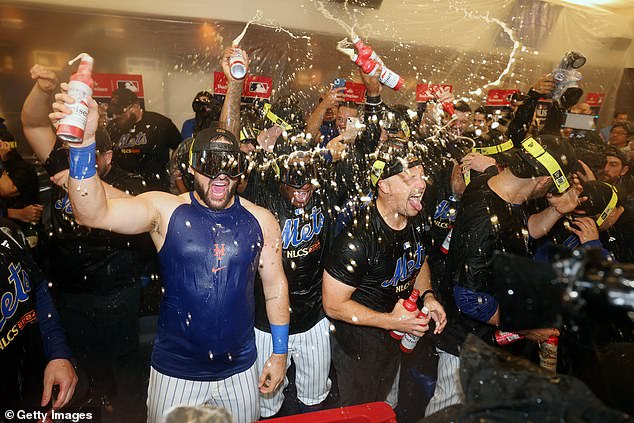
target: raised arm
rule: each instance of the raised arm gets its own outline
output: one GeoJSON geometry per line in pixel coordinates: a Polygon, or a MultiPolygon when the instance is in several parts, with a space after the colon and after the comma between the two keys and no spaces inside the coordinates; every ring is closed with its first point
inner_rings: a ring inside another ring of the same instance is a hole
{"type": "Polygon", "coordinates": [[[30,73],[32,79],[35,80],[35,84],[24,102],[21,114],[21,118],[24,134],[29,145],[41,162],[45,162],[54,146],[56,138],[56,136],[48,116],[54,93],[58,86],[58,81],[54,72],[46,69],[40,65],[36,65],[31,68],[30,73]]]}
{"type": "Polygon", "coordinates": [[[340,102],[344,101],[345,97],[344,95],[345,91],[345,87],[331,89],[326,93],[321,96],[322,101],[318,103],[307,121],[305,132],[312,135],[313,139],[321,141],[321,135],[319,130],[327,110],[338,106],[340,102]]]}
{"type": "MultiPolygon", "coordinates": [[[[124,234],[135,234],[150,232],[158,250],[162,244],[165,230],[161,225],[161,212],[169,207],[175,208],[174,201],[178,202],[179,198],[166,193],[149,192],[135,197],[108,199],[96,170],[95,161],[95,133],[98,123],[98,104],[90,97],[88,101],[89,108],[86,128],[84,134],[84,141],[80,144],[71,145],[70,152],[70,166],[68,184],[68,191],[76,220],[79,224],[124,234]]],[[[56,101],[53,105],[53,112],[50,117],[54,124],[72,111],[63,103],[72,103],[74,99],[65,93],[66,84],[62,84],[63,92],[56,95],[56,101]]]]}
{"type": "Polygon", "coordinates": [[[245,51],[236,46],[226,48],[224,51],[221,65],[228,82],[228,87],[224,102],[221,111],[219,126],[220,127],[229,131],[239,140],[240,122],[240,107],[241,95],[243,87],[243,80],[238,80],[233,77],[230,72],[229,59],[235,49],[241,50],[244,58],[244,64],[248,71],[248,57],[245,51]]]}

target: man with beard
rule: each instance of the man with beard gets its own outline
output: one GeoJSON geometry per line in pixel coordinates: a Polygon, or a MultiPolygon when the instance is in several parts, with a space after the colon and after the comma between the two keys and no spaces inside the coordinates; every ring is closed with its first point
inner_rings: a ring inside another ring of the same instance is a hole
{"type": "Polygon", "coordinates": [[[383,144],[372,167],[371,181],[376,191],[373,201],[356,216],[355,223],[338,235],[327,259],[323,279],[323,303],[327,315],[333,319],[332,359],[336,370],[342,407],[374,401],[388,401],[394,407],[400,361],[399,343],[390,336],[390,329],[421,336],[427,331],[430,318],[436,322],[435,333],[441,333],[446,323],[445,311],[433,295],[426,252],[429,247],[423,217],[419,214],[422,208],[421,200],[425,187],[422,164],[405,142],[391,138],[383,144]],[[430,317],[419,318],[418,311],[407,311],[402,303],[412,292],[415,287],[422,293],[423,303],[430,311],[430,317]]]}
{"type": "MultiPolygon", "coordinates": [[[[542,237],[563,215],[575,209],[579,200],[580,184],[570,176],[576,164],[575,153],[567,142],[555,136],[542,136],[537,139],[529,138],[522,143],[522,148],[511,149],[506,154],[507,167],[495,176],[486,173],[472,180],[462,197],[455,222],[443,282],[443,292],[448,291],[441,299],[447,310],[449,325],[438,341],[437,351],[439,355],[438,378],[435,392],[427,407],[426,416],[452,405],[460,403],[462,395],[458,374],[460,349],[468,334],[472,333],[493,344],[495,327],[500,324],[500,311],[497,300],[493,295],[495,281],[492,274],[491,263],[494,250],[529,257],[529,235],[534,238],[542,237]],[[541,212],[530,216],[525,212],[523,204],[531,199],[537,199],[545,196],[551,205],[541,212]]],[[[551,335],[558,335],[556,328],[519,331],[530,340],[543,343],[551,335]]]]}
{"type": "MultiPolygon", "coordinates": [[[[318,185],[318,172],[315,162],[320,154],[311,152],[308,143],[296,139],[292,141],[278,140],[274,151],[279,157],[272,165],[276,178],[265,178],[270,183],[263,183],[256,177],[249,178],[249,185],[255,184],[254,201],[271,211],[279,220],[282,231],[282,251],[284,270],[288,281],[291,311],[288,366],[294,361],[296,372],[295,382],[301,412],[318,410],[328,394],[331,384],[328,375],[330,368],[330,349],[329,324],[322,307],[322,277],[325,258],[332,241],[334,227],[332,214],[335,208],[337,196],[328,191],[328,183],[318,185]]],[[[258,363],[261,369],[272,349],[270,325],[266,315],[266,303],[260,279],[256,279],[256,343],[258,347],[258,363]]],[[[261,417],[271,417],[280,411],[284,400],[284,395],[281,388],[278,392],[261,396],[261,417]]]]}
{"type": "MultiPolygon", "coordinates": [[[[98,118],[97,104],[89,98],[89,112],[83,143],[70,148],[69,194],[76,217],[81,224],[127,234],[149,233],[159,254],[165,291],[160,306],[157,338],[154,347],[148,393],[148,422],[160,422],[167,410],[178,405],[212,404],[230,410],[236,422],[250,422],[259,419],[258,387],[263,394],[277,390],[284,379],[288,345],[289,306],[287,285],[282,266],[280,244],[282,240],[278,224],[272,214],[235,194],[239,179],[246,169],[246,161],[233,134],[223,129],[206,129],[198,132],[190,151],[190,170],[194,175],[195,191],[178,196],[156,191],[129,198],[107,199],[94,168],[94,136],[98,118]],[[260,275],[273,336],[273,351],[258,380],[254,329],[254,279],[257,271],[260,275]]],[[[71,111],[64,103],[73,103],[72,97],[63,93],[57,95],[50,118],[57,121],[71,111]]],[[[235,48],[229,48],[224,51],[222,66],[229,83],[228,96],[241,89],[242,83],[233,79],[229,71],[229,59],[235,48]]],[[[238,111],[228,106],[222,110],[226,122],[236,120],[238,111]]]]}
{"type": "Polygon", "coordinates": [[[115,147],[113,159],[116,164],[127,171],[138,173],[144,178],[149,188],[154,190],[169,191],[169,177],[167,169],[167,164],[169,159],[170,149],[176,149],[181,140],[181,135],[176,127],[169,118],[154,112],[146,111],[142,108],[135,93],[126,88],[121,88],[114,91],[107,111],[112,114],[114,118],[110,123],[107,128],[115,147]]]}

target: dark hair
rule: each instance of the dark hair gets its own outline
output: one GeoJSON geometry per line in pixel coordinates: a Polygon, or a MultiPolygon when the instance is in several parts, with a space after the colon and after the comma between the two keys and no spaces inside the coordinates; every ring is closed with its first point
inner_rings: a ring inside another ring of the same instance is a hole
{"type": "Polygon", "coordinates": [[[618,158],[622,163],[623,166],[629,166],[629,162],[628,157],[623,151],[616,147],[612,145],[608,145],[605,150],[605,155],[618,158]]]}
{"type": "Polygon", "coordinates": [[[484,114],[485,116],[485,118],[488,114],[488,113],[484,106],[480,106],[473,112],[474,114],[477,113],[484,114]]]}
{"type": "Polygon", "coordinates": [[[615,118],[619,115],[628,115],[629,117],[629,113],[627,111],[619,110],[617,111],[615,111],[613,117],[615,118]]]}
{"type": "Polygon", "coordinates": [[[613,124],[611,129],[610,130],[611,133],[615,128],[621,127],[628,133],[628,137],[634,134],[634,130],[630,121],[620,121],[613,124]]]}
{"type": "Polygon", "coordinates": [[[454,107],[456,111],[458,111],[466,113],[471,113],[471,111],[472,111],[470,107],[465,101],[461,100],[459,100],[459,101],[455,103],[454,107]]]}

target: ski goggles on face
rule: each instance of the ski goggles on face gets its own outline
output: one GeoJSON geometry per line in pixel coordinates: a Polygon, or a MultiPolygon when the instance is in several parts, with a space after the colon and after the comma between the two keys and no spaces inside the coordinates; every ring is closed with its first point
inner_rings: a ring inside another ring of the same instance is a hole
{"type": "Polygon", "coordinates": [[[217,178],[220,174],[224,174],[231,178],[236,178],[244,174],[248,167],[248,162],[245,156],[241,152],[212,149],[207,150],[190,152],[190,166],[196,171],[211,179],[217,178]]]}
{"type": "Polygon", "coordinates": [[[554,183],[553,193],[557,194],[561,194],[565,192],[570,188],[570,184],[562,168],[552,155],[545,150],[540,144],[531,137],[530,137],[522,142],[522,147],[546,169],[554,183]]]}
{"type": "Polygon", "coordinates": [[[306,162],[286,163],[281,167],[275,162],[273,162],[273,169],[278,176],[280,181],[285,184],[297,189],[301,188],[307,184],[310,184],[317,176],[317,170],[311,159],[311,161],[306,162]]]}

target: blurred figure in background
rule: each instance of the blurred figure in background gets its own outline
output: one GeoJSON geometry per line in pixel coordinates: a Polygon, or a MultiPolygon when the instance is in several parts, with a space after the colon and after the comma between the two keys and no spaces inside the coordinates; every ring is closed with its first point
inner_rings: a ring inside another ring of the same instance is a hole
{"type": "Polygon", "coordinates": [[[128,172],[138,173],[142,176],[150,189],[168,192],[169,188],[169,177],[167,169],[167,164],[169,159],[170,149],[176,149],[181,140],[181,135],[176,127],[169,118],[154,112],[146,111],[142,108],[135,93],[125,88],[121,88],[114,91],[107,111],[114,117],[108,125],[107,129],[114,144],[114,151],[113,162],[128,172]]]}

